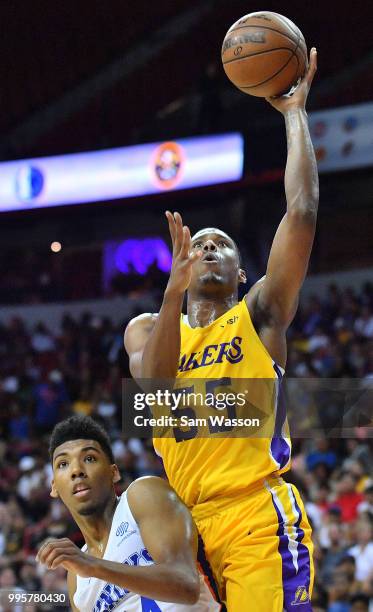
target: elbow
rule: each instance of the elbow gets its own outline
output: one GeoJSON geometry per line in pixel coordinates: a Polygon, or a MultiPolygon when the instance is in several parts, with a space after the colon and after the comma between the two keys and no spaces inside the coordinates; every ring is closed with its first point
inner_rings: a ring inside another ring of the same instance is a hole
{"type": "Polygon", "coordinates": [[[316,227],[317,219],[317,202],[308,202],[302,205],[293,207],[287,212],[287,216],[290,217],[291,221],[298,225],[306,225],[312,227],[316,227]]]}
{"type": "Polygon", "coordinates": [[[196,568],[184,565],[178,569],[176,580],[174,583],[177,592],[178,600],[176,603],[192,605],[198,602],[200,595],[200,583],[199,574],[196,568]]]}
{"type": "Polygon", "coordinates": [[[195,576],[191,576],[189,580],[185,582],[183,590],[183,601],[180,603],[191,605],[195,604],[198,602],[200,595],[200,585],[199,576],[196,574],[195,576]]]}
{"type": "Polygon", "coordinates": [[[168,595],[167,600],[176,604],[193,605],[198,602],[200,595],[200,578],[196,567],[191,567],[191,565],[182,563],[182,564],[175,563],[171,566],[167,564],[168,588],[168,595]]]}

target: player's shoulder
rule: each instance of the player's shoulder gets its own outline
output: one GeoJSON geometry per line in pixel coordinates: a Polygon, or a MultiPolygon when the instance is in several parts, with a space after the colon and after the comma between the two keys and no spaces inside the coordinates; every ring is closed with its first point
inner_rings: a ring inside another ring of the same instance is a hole
{"type": "Polygon", "coordinates": [[[131,483],[127,489],[127,497],[133,497],[137,495],[147,493],[152,494],[159,493],[166,493],[173,490],[165,479],[157,476],[144,476],[137,479],[131,483]]]}
{"type": "Polygon", "coordinates": [[[153,324],[157,321],[158,313],[144,313],[139,315],[138,315],[130,320],[128,324],[126,329],[128,329],[136,327],[146,327],[150,325],[155,325],[153,324]]]}
{"type": "Polygon", "coordinates": [[[261,289],[264,285],[266,279],[266,275],[264,275],[253,284],[245,295],[246,301],[256,298],[261,289]]]}
{"type": "Polygon", "coordinates": [[[166,507],[180,502],[178,497],[167,481],[162,478],[155,476],[144,476],[134,481],[128,488],[126,492],[127,496],[127,501],[135,518],[151,513],[166,507]]]}
{"type": "Polygon", "coordinates": [[[158,317],[158,313],[144,313],[131,319],[128,324],[125,330],[124,335],[124,343],[126,348],[130,349],[134,342],[137,344],[139,340],[141,342],[152,330],[158,317]]]}

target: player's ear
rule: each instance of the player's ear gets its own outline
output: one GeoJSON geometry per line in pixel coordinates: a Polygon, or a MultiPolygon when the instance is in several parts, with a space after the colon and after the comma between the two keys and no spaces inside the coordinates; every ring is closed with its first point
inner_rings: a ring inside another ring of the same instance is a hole
{"type": "Polygon", "coordinates": [[[111,466],[112,472],[112,480],[113,484],[114,484],[118,483],[121,479],[121,476],[118,468],[116,464],[114,464],[111,466]]]}
{"type": "Polygon", "coordinates": [[[239,282],[245,284],[247,283],[247,278],[245,270],[244,270],[240,268],[238,278],[239,278],[239,282]]]}
{"type": "Polygon", "coordinates": [[[58,498],[59,496],[55,485],[55,481],[53,480],[52,479],[51,486],[50,497],[54,498],[58,498]]]}

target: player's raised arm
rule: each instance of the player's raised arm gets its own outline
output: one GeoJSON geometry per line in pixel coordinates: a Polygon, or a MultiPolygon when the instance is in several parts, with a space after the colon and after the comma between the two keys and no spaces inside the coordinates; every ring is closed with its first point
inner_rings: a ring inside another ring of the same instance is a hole
{"type": "Polygon", "coordinates": [[[315,233],[319,194],[318,173],[314,151],[309,132],[307,114],[305,108],[306,101],[317,66],[317,56],[316,49],[311,49],[308,71],[292,95],[275,98],[266,98],[268,102],[285,116],[288,154],[285,175],[285,188],[287,203],[287,210],[277,230],[271,249],[265,278],[258,293],[258,305],[260,311],[265,311],[275,323],[286,328],[290,323],[295,313],[299,292],[306,274],[315,233]]]}
{"type": "Polygon", "coordinates": [[[176,376],[180,352],[180,318],[184,295],[190,283],[193,262],[200,256],[200,252],[191,252],[191,240],[189,228],[183,225],[181,216],[177,211],[174,215],[166,211],[173,248],[173,261],[170,275],[159,314],[151,320],[151,315],[139,317],[131,321],[126,330],[124,340],[126,350],[129,355],[131,374],[136,378],[157,378],[172,379],[176,376]]]}

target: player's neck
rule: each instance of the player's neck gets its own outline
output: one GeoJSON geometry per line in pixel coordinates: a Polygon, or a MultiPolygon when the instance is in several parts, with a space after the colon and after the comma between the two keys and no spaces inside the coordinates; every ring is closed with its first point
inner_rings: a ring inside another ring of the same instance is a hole
{"type": "Polygon", "coordinates": [[[187,309],[188,320],[189,324],[192,328],[197,327],[205,327],[209,325],[227,311],[237,304],[237,295],[231,295],[223,298],[216,299],[201,297],[196,297],[188,296],[187,309]]]}
{"type": "Polygon", "coordinates": [[[89,516],[75,515],[73,517],[81,531],[88,548],[88,552],[93,555],[99,557],[103,557],[108,540],[113,518],[118,502],[116,495],[115,497],[110,499],[103,510],[89,516]]]}

